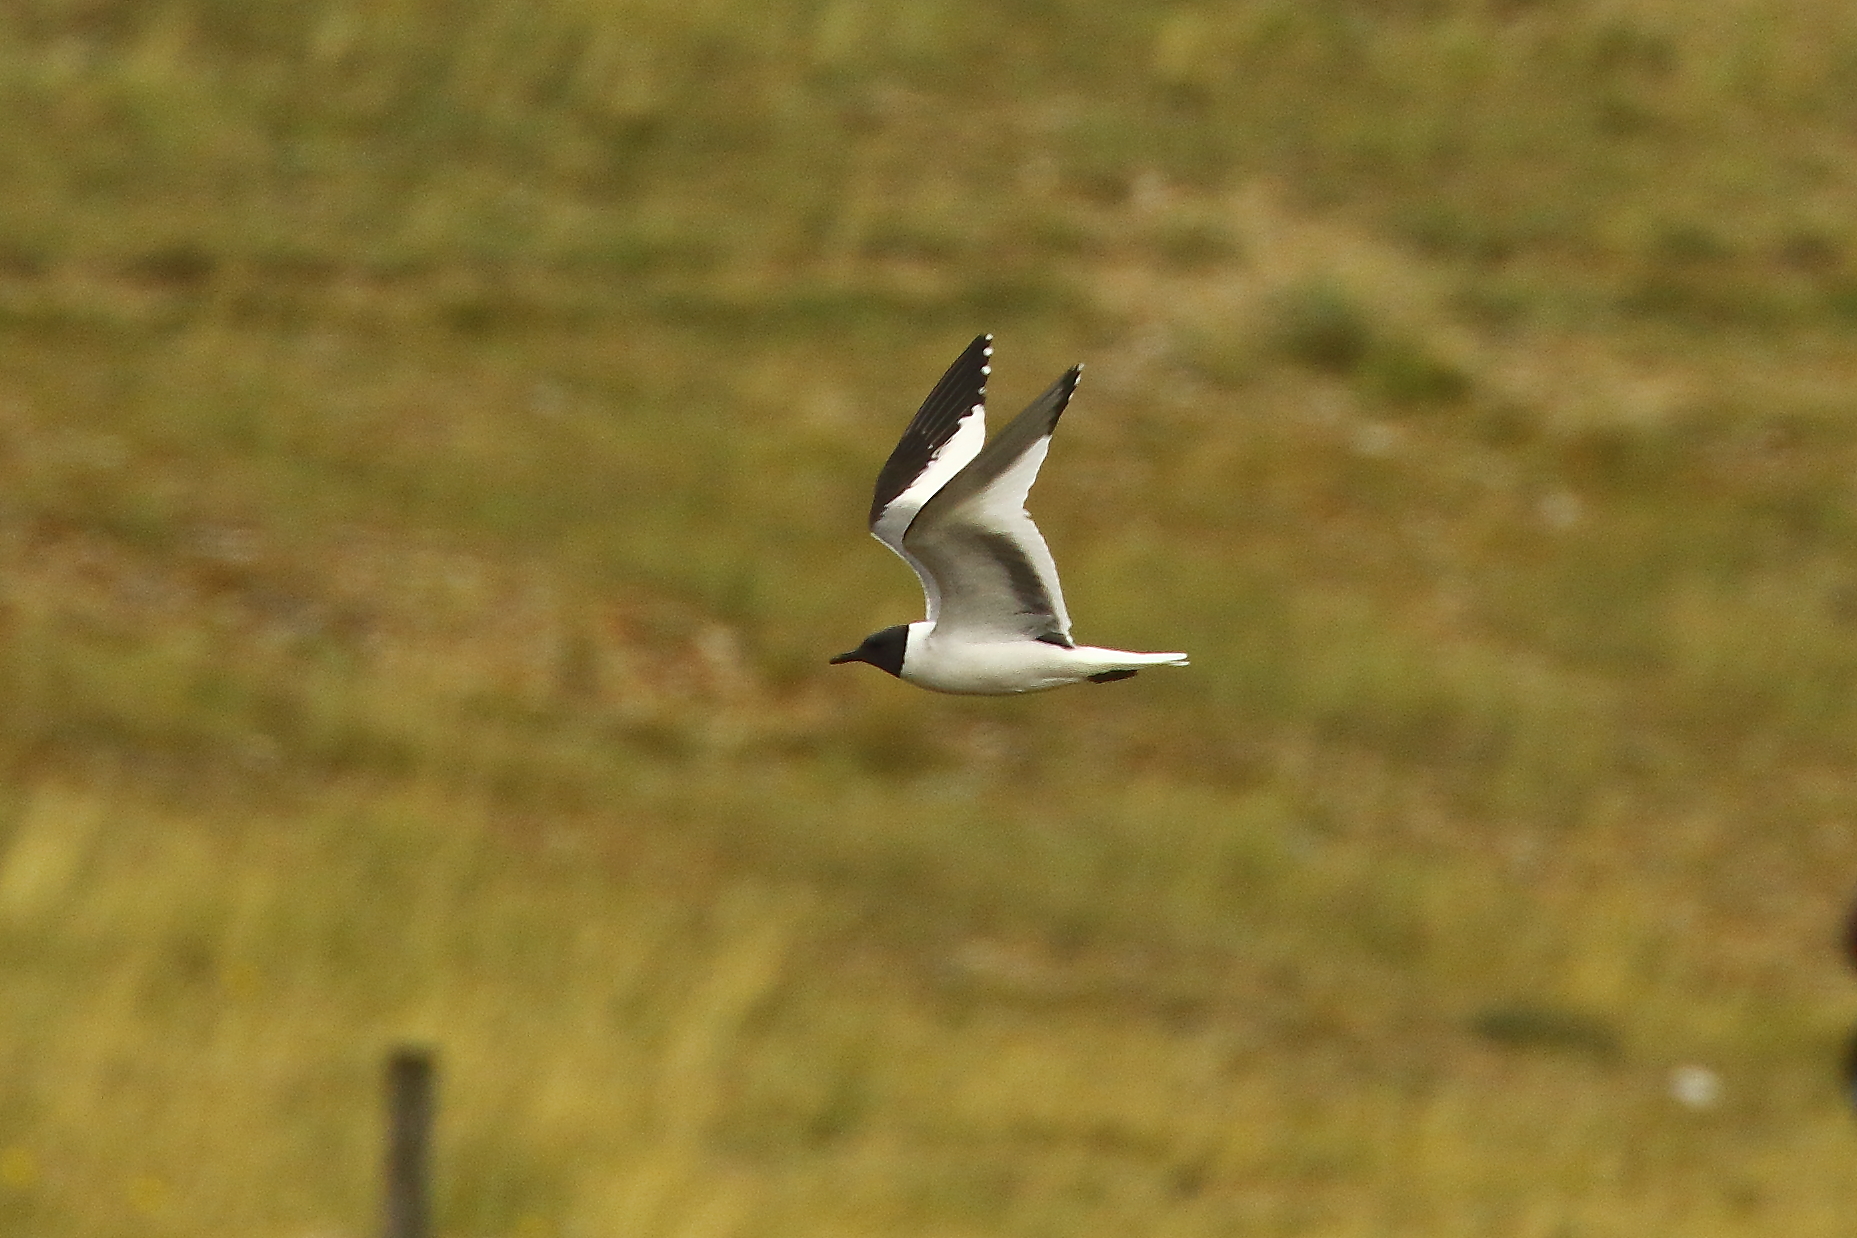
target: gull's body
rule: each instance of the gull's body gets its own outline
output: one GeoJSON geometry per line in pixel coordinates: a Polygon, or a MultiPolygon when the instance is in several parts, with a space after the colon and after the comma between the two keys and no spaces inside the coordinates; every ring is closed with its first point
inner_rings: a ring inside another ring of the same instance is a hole
{"type": "Polygon", "coordinates": [[[1186,654],[1123,651],[1074,644],[1053,557],[1023,505],[1082,367],[1067,372],[989,442],[985,442],[985,385],[990,372],[991,336],[980,336],[953,364],[919,410],[878,477],[870,515],[871,533],[915,569],[927,598],[926,619],[882,630],[833,662],[865,661],[918,686],[946,693],[995,695],[1036,691],[1088,680],[1102,682],[1129,677],[1144,665],[1186,665],[1186,654]]]}

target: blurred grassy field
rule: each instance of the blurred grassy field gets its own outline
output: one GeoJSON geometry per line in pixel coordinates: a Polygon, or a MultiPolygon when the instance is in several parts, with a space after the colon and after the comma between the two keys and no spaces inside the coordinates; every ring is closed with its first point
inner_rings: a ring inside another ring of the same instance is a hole
{"type": "Polygon", "coordinates": [[[975,0],[23,0],[0,8],[0,1230],[41,1238],[372,1233],[381,1054],[406,1038],[442,1052],[439,1230],[454,1236],[1468,1236],[1844,1235],[1857,1189],[1857,1141],[1833,1068],[1857,1005],[1831,944],[1857,860],[1857,12],[1834,0],[1279,0],[1167,5],[975,0]],[[1009,413],[1074,360],[1089,372],[1035,497],[1085,640],[1193,652],[1192,670],[1019,701],[941,699],[824,658],[920,607],[913,580],[860,527],[873,472],[940,369],[979,330],[997,332],[994,407],[1009,413]],[[1720,1096],[1681,1104],[1672,1072],[1713,1071],[1720,1096]]]}

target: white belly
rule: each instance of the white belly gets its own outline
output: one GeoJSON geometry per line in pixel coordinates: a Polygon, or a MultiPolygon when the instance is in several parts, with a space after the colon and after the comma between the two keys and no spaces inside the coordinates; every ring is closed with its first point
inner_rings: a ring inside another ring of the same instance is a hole
{"type": "Polygon", "coordinates": [[[939,642],[927,641],[919,657],[913,649],[904,664],[901,677],[924,688],[955,694],[1010,694],[1042,690],[1075,682],[1086,676],[1064,655],[1071,651],[1039,642],[1017,641],[980,644],[939,642]]]}
{"type": "Polygon", "coordinates": [[[1094,674],[1157,660],[1153,656],[1089,647],[1070,648],[1026,639],[983,641],[937,639],[932,629],[922,632],[913,624],[900,677],[921,687],[950,694],[1002,695],[1040,691],[1083,681],[1094,674]]]}

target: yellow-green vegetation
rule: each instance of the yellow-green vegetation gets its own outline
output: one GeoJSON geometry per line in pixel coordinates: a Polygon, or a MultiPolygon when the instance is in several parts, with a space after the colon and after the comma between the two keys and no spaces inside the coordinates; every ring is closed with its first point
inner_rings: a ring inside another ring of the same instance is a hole
{"type": "Polygon", "coordinates": [[[421,1040],[442,1055],[438,1227],[460,1238],[1259,1235],[1566,1238],[1847,1234],[1857,1147],[1835,1069],[1857,1002],[1831,943],[1857,859],[1857,18],[1840,0],[1277,0],[1149,6],[1093,0],[21,0],[0,7],[0,1231],[43,1238],[209,1235],[352,1238],[375,1228],[378,1069],[390,1044],[421,1040]],[[1086,640],[1192,651],[1193,669],[1023,700],[941,699],[825,657],[920,606],[912,578],[861,529],[873,473],[940,368],[979,330],[996,331],[995,407],[1009,413],[1072,361],[1090,368],[1035,498],[1086,640]]]}

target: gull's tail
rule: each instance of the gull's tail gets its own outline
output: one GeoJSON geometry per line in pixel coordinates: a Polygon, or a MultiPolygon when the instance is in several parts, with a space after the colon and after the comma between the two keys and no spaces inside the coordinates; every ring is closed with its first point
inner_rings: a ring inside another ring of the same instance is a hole
{"type": "Polygon", "coordinates": [[[1091,682],[1100,683],[1111,682],[1132,677],[1140,668],[1157,665],[1189,666],[1188,654],[1181,652],[1141,652],[1117,650],[1095,647],[1079,647],[1073,653],[1086,657],[1093,670],[1085,677],[1091,682]]]}

